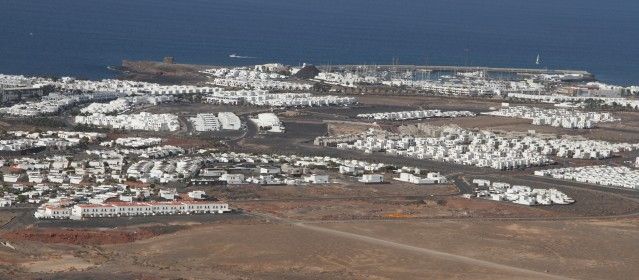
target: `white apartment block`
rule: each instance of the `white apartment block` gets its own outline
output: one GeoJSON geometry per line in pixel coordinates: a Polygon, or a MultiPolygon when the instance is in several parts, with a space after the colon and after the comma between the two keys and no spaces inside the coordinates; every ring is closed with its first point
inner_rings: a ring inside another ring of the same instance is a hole
{"type": "Polygon", "coordinates": [[[195,131],[202,132],[213,131],[217,131],[221,129],[220,121],[218,119],[215,114],[209,113],[203,113],[189,119],[192,124],[195,131]]]}
{"type": "Polygon", "coordinates": [[[639,144],[615,143],[604,141],[575,139],[570,137],[541,138],[534,135],[526,135],[503,133],[498,134],[490,131],[474,131],[453,127],[438,127],[435,137],[416,137],[404,135],[384,134],[375,131],[363,133],[348,142],[337,143],[337,148],[359,150],[367,153],[382,152],[393,155],[448,162],[458,164],[499,169],[510,169],[523,167],[547,165],[553,162],[549,156],[585,159],[602,159],[611,157],[615,153],[639,149],[639,144]]]}
{"type": "Polygon", "coordinates": [[[137,114],[125,115],[109,116],[102,114],[94,114],[87,116],[75,116],[75,123],[78,124],[117,129],[132,130],[160,131],[176,131],[180,129],[180,123],[178,117],[173,114],[154,114],[144,112],[137,114]]]}
{"type": "Polygon", "coordinates": [[[241,121],[237,115],[231,112],[219,112],[217,117],[222,129],[229,130],[239,130],[241,127],[241,121]]]}
{"type": "Polygon", "coordinates": [[[318,96],[308,93],[270,93],[265,90],[239,90],[235,91],[223,91],[207,95],[205,99],[207,103],[220,104],[230,104],[235,105],[240,103],[257,106],[280,107],[310,107],[333,106],[347,106],[356,103],[357,99],[352,97],[343,97],[327,95],[322,95],[318,96]]]}
{"type": "Polygon", "coordinates": [[[384,176],[380,174],[364,174],[359,180],[359,182],[366,183],[374,184],[375,183],[383,183],[384,181],[384,176]]]}
{"type": "Polygon", "coordinates": [[[625,166],[613,166],[599,165],[597,166],[588,166],[551,169],[535,171],[534,174],[538,176],[547,176],[559,179],[575,181],[603,186],[628,188],[633,189],[639,189],[639,169],[632,169],[625,166]]]}
{"type": "Polygon", "coordinates": [[[482,113],[488,115],[508,117],[528,119],[532,120],[532,124],[566,128],[579,129],[593,128],[598,123],[619,121],[611,113],[603,112],[585,112],[576,110],[560,109],[548,109],[524,106],[515,106],[513,107],[502,107],[501,109],[489,112],[482,113]]]}
{"type": "MultiPolygon", "coordinates": [[[[99,217],[141,216],[152,215],[190,214],[193,213],[223,213],[229,211],[228,204],[224,203],[208,201],[170,201],[168,202],[115,202],[99,204],[78,204],[74,205],[68,218],[77,219],[99,217]]],[[[43,218],[48,218],[51,216],[43,216],[43,218]]]]}
{"type": "Polygon", "coordinates": [[[436,118],[444,118],[467,117],[472,117],[477,115],[473,112],[467,111],[452,111],[430,110],[416,110],[414,111],[406,111],[392,112],[378,113],[358,114],[357,117],[360,118],[367,118],[377,120],[411,120],[415,119],[436,118]]]}

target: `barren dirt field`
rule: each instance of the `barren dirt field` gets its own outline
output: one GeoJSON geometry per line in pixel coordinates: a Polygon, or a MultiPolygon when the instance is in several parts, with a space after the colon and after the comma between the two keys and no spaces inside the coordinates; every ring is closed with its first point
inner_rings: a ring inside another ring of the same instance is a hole
{"type": "Polygon", "coordinates": [[[0,233],[0,274],[9,279],[321,279],[631,279],[638,273],[639,225],[637,203],[614,193],[560,186],[579,202],[569,206],[530,207],[478,199],[465,199],[456,195],[457,189],[449,185],[431,186],[417,186],[400,183],[394,184],[366,185],[354,183],[325,186],[246,186],[209,190],[220,197],[227,197],[235,207],[242,208],[247,213],[220,216],[216,219],[206,219],[207,215],[189,217],[181,223],[174,217],[150,217],[141,223],[101,224],[101,220],[87,221],[84,227],[64,228],[65,222],[30,226],[0,233]],[[582,215],[599,215],[620,215],[615,218],[583,218],[582,215]]]}
{"type": "Polygon", "coordinates": [[[456,195],[457,189],[449,185],[431,186],[417,186],[400,183],[394,184],[366,185],[353,183],[324,186],[277,186],[269,187],[247,186],[209,190],[217,196],[229,198],[234,206],[245,210],[247,214],[224,215],[217,219],[206,219],[207,215],[187,217],[182,223],[175,217],[149,217],[137,223],[130,222],[113,224],[102,220],[82,221],[83,227],[64,228],[67,222],[39,224],[0,233],[0,279],[452,279],[635,279],[639,262],[639,219],[633,213],[637,213],[637,204],[614,193],[560,186],[579,202],[569,206],[529,207],[477,199],[469,200],[456,195]],[[584,215],[598,215],[599,211],[604,215],[621,215],[616,218],[579,218],[584,215]]]}
{"type": "Polygon", "coordinates": [[[278,217],[287,219],[320,221],[325,220],[374,220],[383,219],[398,220],[412,218],[419,218],[478,217],[554,217],[560,214],[540,208],[523,207],[512,204],[502,203],[498,204],[485,200],[472,200],[456,197],[443,197],[428,199],[409,199],[399,198],[377,199],[335,199],[300,201],[281,201],[237,202],[236,205],[249,212],[268,213],[278,217]]]}
{"type": "Polygon", "coordinates": [[[30,228],[32,229],[17,230],[0,234],[1,238],[10,242],[23,241],[33,241],[45,243],[64,243],[71,244],[94,245],[117,243],[128,243],[136,240],[148,238],[156,235],[151,229],[142,228],[131,230],[87,230],[69,229],[62,231],[56,228],[42,229],[30,228]]]}
{"type": "Polygon", "coordinates": [[[353,134],[356,134],[364,132],[370,129],[380,129],[379,125],[375,124],[366,123],[360,122],[330,122],[327,124],[328,134],[334,136],[353,134]]]}
{"type": "Polygon", "coordinates": [[[452,279],[633,279],[639,272],[639,259],[636,253],[639,249],[639,222],[636,218],[623,220],[527,221],[492,220],[374,221],[326,223],[291,223],[275,220],[271,222],[255,221],[249,224],[225,224],[203,225],[126,244],[91,246],[16,243],[18,253],[3,248],[0,252],[2,274],[14,279],[40,278],[45,279],[72,278],[121,279],[452,279]],[[6,261],[10,255],[13,262],[6,261]]]}
{"type": "Polygon", "coordinates": [[[414,246],[427,248],[518,267],[523,267],[537,271],[546,271],[551,274],[584,279],[634,279],[638,272],[639,257],[637,253],[639,246],[638,237],[639,223],[636,219],[611,221],[564,221],[560,222],[484,221],[476,222],[438,221],[397,223],[392,226],[383,223],[339,224],[321,225],[325,227],[380,238],[414,246]]]}
{"type": "Polygon", "coordinates": [[[292,186],[289,185],[277,186],[238,185],[226,187],[211,187],[207,192],[207,194],[226,200],[236,201],[253,200],[273,200],[314,199],[356,198],[403,197],[437,195],[454,195],[459,192],[455,187],[447,184],[441,185],[436,185],[420,186],[396,181],[392,181],[384,184],[364,184],[357,182],[344,182],[328,184],[292,186]]]}
{"type": "Polygon", "coordinates": [[[16,214],[11,211],[0,211],[0,225],[3,225],[9,222],[16,214]]]}
{"type": "Polygon", "coordinates": [[[377,95],[354,95],[360,104],[371,105],[396,106],[415,108],[420,107],[427,109],[433,108],[434,109],[459,110],[469,110],[473,111],[482,110],[487,110],[493,106],[497,107],[501,105],[502,100],[494,100],[466,98],[455,98],[431,96],[394,96],[390,99],[389,96],[377,95]]]}

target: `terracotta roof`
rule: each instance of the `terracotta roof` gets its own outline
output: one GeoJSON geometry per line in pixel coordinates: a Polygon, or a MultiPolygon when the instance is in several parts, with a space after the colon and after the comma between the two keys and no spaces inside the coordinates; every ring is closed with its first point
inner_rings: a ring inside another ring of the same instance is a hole
{"type": "Polygon", "coordinates": [[[63,210],[68,209],[68,208],[53,206],[45,206],[46,209],[57,210],[63,210]]]}
{"type": "Polygon", "coordinates": [[[83,208],[110,208],[115,206],[110,205],[92,204],[79,204],[76,206],[83,208]]]}
{"type": "Polygon", "coordinates": [[[129,202],[115,201],[113,202],[108,202],[109,205],[118,206],[148,206],[149,204],[150,203],[140,202],[129,202]]]}
{"type": "Polygon", "coordinates": [[[190,201],[186,202],[183,203],[187,204],[224,204],[224,202],[216,201],[190,201]]]}

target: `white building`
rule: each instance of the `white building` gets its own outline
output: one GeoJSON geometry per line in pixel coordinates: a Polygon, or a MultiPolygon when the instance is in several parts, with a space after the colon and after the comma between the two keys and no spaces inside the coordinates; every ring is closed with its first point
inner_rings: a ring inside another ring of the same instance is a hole
{"type": "Polygon", "coordinates": [[[159,131],[176,131],[180,129],[180,123],[178,117],[173,114],[153,114],[144,112],[137,114],[110,116],[102,114],[94,114],[86,116],[75,116],[75,123],[78,124],[118,129],[131,130],[159,131]]]}
{"type": "Polygon", "coordinates": [[[367,153],[383,152],[390,155],[447,162],[464,165],[470,165],[480,167],[488,167],[500,170],[548,165],[554,162],[551,156],[567,158],[592,159],[603,159],[611,157],[617,153],[639,149],[639,144],[621,143],[613,143],[605,141],[582,139],[566,135],[561,137],[512,132],[474,131],[452,126],[437,127],[423,126],[417,128],[430,134],[434,137],[420,137],[377,131],[368,131],[349,138],[337,137],[338,141],[334,142],[328,137],[323,137],[321,141],[316,141],[317,144],[326,143],[334,143],[337,148],[357,150],[367,153]]]}
{"type": "Polygon", "coordinates": [[[219,112],[217,117],[222,129],[229,130],[239,130],[241,127],[241,122],[238,116],[231,112],[219,112]]]}
{"type": "MultiPolygon", "coordinates": [[[[131,148],[144,148],[158,145],[162,142],[162,138],[151,138],[131,137],[124,137],[116,139],[113,143],[119,146],[131,148]]],[[[104,142],[100,144],[100,145],[105,147],[108,143],[110,147],[113,144],[108,142],[104,142]]]]}
{"type": "Polygon", "coordinates": [[[228,204],[219,202],[207,201],[170,201],[168,202],[116,202],[101,204],[78,204],[74,206],[71,211],[70,218],[75,219],[98,217],[114,217],[125,216],[156,215],[179,214],[204,213],[223,213],[229,211],[228,204]]]}
{"type": "Polygon", "coordinates": [[[621,187],[633,189],[639,189],[639,170],[630,168],[625,166],[612,166],[601,165],[597,166],[586,166],[562,168],[535,171],[534,174],[538,176],[549,176],[558,179],[568,180],[604,186],[615,187],[621,187]]]}
{"type": "Polygon", "coordinates": [[[280,174],[281,172],[281,168],[276,166],[263,166],[259,167],[259,173],[262,174],[280,174]]]}
{"type": "Polygon", "coordinates": [[[309,176],[303,178],[304,182],[308,183],[317,184],[326,184],[330,183],[329,176],[327,175],[323,175],[313,174],[309,176]]]}
{"type": "Polygon", "coordinates": [[[476,196],[482,198],[497,201],[507,201],[512,203],[530,206],[535,205],[548,205],[557,204],[564,205],[574,203],[574,199],[570,198],[564,193],[555,189],[547,189],[533,188],[521,185],[513,185],[506,183],[498,182],[488,183],[488,185],[482,184],[490,181],[478,179],[474,179],[473,182],[482,183],[480,187],[484,188],[486,187],[489,189],[476,190],[476,196]]]}
{"type": "Polygon", "coordinates": [[[188,197],[195,199],[201,200],[206,198],[206,194],[205,192],[200,190],[198,190],[194,191],[188,192],[188,197]]]}
{"type": "Polygon", "coordinates": [[[20,179],[24,177],[24,175],[22,174],[4,174],[3,177],[3,181],[9,183],[15,183],[19,181],[20,179]]]}
{"type": "Polygon", "coordinates": [[[12,205],[13,201],[9,199],[4,198],[0,198],[0,207],[8,207],[12,205]]]}
{"type": "Polygon", "coordinates": [[[533,101],[554,103],[565,102],[584,102],[590,100],[602,102],[604,104],[609,106],[613,106],[615,105],[625,107],[629,107],[636,110],[639,109],[639,100],[616,97],[585,96],[570,96],[557,94],[547,95],[534,94],[514,93],[509,93],[507,97],[518,99],[535,100],[533,101]]]}
{"type": "Polygon", "coordinates": [[[339,168],[339,173],[342,174],[352,175],[355,176],[363,174],[365,170],[364,169],[363,167],[346,165],[341,165],[339,168]]]}
{"type": "Polygon", "coordinates": [[[534,125],[544,125],[556,127],[583,129],[592,128],[598,123],[607,122],[614,122],[619,120],[610,113],[606,112],[585,112],[576,110],[560,109],[549,109],[524,106],[516,106],[512,107],[502,107],[501,109],[484,113],[482,114],[509,117],[530,119],[534,125]]]}
{"type": "Polygon", "coordinates": [[[452,111],[430,110],[416,110],[414,111],[408,111],[390,112],[378,113],[358,114],[357,117],[360,118],[367,118],[377,120],[409,120],[416,119],[439,118],[445,118],[468,117],[472,117],[477,115],[473,112],[467,111],[452,111]]]}
{"type": "Polygon", "coordinates": [[[359,180],[359,182],[366,183],[380,183],[384,182],[384,176],[380,174],[364,174],[359,180]]]}
{"type": "Polygon", "coordinates": [[[484,187],[492,185],[490,180],[480,179],[474,179],[473,178],[472,183],[476,184],[480,187],[484,187]]]}
{"type": "Polygon", "coordinates": [[[434,172],[428,173],[427,177],[426,178],[420,177],[410,173],[402,172],[398,178],[394,178],[394,179],[399,181],[406,182],[414,184],[436,184],[445,183],[446,181],[445,177],[440,175],[439,173],[434,172]]]}
{"type": "Polygon", "coordinates": [[[53,219],[66,219],[70,218],[71,214],[71,208],[66,207],[50,206],[44,206],[43,208],[39,208],[34,214],[35,217],[40,219],[44,218],[53,219]]]}
{"type": "Polygon", "coordinates": [[[202,114],[197,114],[197,116],[189,119],[193,126],[194,130],[199,132],[214,131],[220,130],[221,127],[218,118],[214,114],[208,113],[204,113],[202,114]]]}
{"type": "MultiPolygon", "coordinates": [[[[356,98],[350,97],[342,97],[326,95],[319,96],[308,93],[270,93],[266,90],[255,89],[253,90],[242,90],[217,92],[206,96],[205,99],[208,103],[233,105],[246,104],[258,106],[277,107],[310,107],[333,106],[347,106],[357,102],[356,98]]],[[[244,82],[234,83],[229,85],[235,87],[239,86],[242,87],[246,85],[244,82]]]]}
{"type": "Polygon", "coordinates": [[[99,113],[106,114],[121,113],[132,109],[138,107],[148,104],[155,105],[162,103],[171,102],[175,100],[175,96],[166,95],[164,96],[135,96],[121,97],[108,103],[93,103],[84,108],[80,110],[81,113],[86,114],[90,114],[99,113]]]}
{"type": "Polygon", "coordinates": [[[169,200],[174,200],[178,195],[176,189],[161,189],[158,195],[163,198],[169,200]]]}
{"type": "Polygon", "coordinates": [[[284,132],[284,127],[278,117],[273,113],[261,113],[257,115],[257,118],[250,119],[257,125],[260,130],[265,130],[271,132],[279,133],[284,132]]]}
{"type": "Polygon", "coordinates": [[[243,184],[245,179],[243,174],[231,174],[227,173],[220,176],[220,181],[225,181],[227,184],[232,185],[243,184]]]}

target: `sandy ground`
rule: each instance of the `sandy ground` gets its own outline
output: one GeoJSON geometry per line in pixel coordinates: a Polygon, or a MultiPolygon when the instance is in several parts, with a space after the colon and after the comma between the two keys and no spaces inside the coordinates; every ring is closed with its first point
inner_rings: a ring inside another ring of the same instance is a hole
{"type": "Polygon", "coordinates": [[[383,219],[430,218],[457,217],[556,217],[557,213],[541,208],[524,207],[512,204],[502,203],[497,204],[486,200],[471,200],[455,197],[447,197],[434,199],[403,199],[399,198],[377,199],[351,199],[329,200],[267,202],[240,202],[235,204],[241,208],[250,212],[269,213],[281,218],[300,220],[360,220],[383,219]]]}
{"type": "Polygon", "coordinates": [[[49,259],[24,260],[11,273],[18,279],[44,276],[54,278],[79,278],[90,275],[120,279],[409,279],[633,279],[639,272],[639,258],[636,253],[639,249],[639,219],[615,220],[528,221],[512,220],[480,220],[382,221],[299,223],[274,220],[268,223],[204,225],[127,244],[106,245],[89,248],[78,247],[47,249],[46,245],[36,250],[50,255],[49,259]]]}
{"type": "Polygon", "coordinates": [[[12,247],[0,246],[0,274],[12,279],[264,279],[588,279],[632,279],[639,271],[639,220],[636,216],[600,219],[571,217],[611,209],[610,204],[620,204],[619,215],[636,208],[619,195],[598,190],[564,188],[577,198],[578,203],[565,207],[527,207],[483,200],[469,200],[453,195],[456,190],[450,186],[416,186],[397,183],[381,185],[338,184],[328,186],[282,187],[256,187],[246,186],[241,189],[218,189],[219,195],[232,195],[237,191],[258,199],[236,199],[235,205],[250,211],[251,216],[244,219],[222,219],[214,223],[192,221],[171,230],[162,230],[166,225],[157,224],[155,234],[140,239],[124,237],[124,244],[107,244],[103,242],[76,242],[80,240],[90,241],[109,233],[136,232],[144,226],[119,226],[115,229],[104,228],[85,233],[71,228],[64,234],[50,233],[51,229],[41,231],[44,235],[26,231],[31,238],[9,240],[12,247]],[[40,243],[47,234],[53,234],[60,243],[40,243]]]}
{"type": "Polygon", "coordinates": [[[41,273],[46,273],[67,271],[78,270],[84,270],[94,266],[93,264],[81,258],[70,255],[63,255],[56,257],[50,257],[46,259],[33,261],[24,263],[22,265],[28,272],[41,273]]]}
{"type": "Polygon", "coordinates": [[[352,134],[356,134],[364,132],[370,129],[380,129],[379,125],[368,123],[344,122],[343,123],[339,122],[330,122],[327,124],[328,134],[332,136],[352,134]]]}
{"type": "Polygon", "coordinates": [[[131,258],[130,252],[139,252],[131,259],[153,267],[165,268],[173,273],[187,273],[198,279],[202,274],[222,276],[222,271],[229,278],[240,277],[266,279],[392,279],[444,278],[464,276],[476,279],[487,279],[499,276],[505,278],[526,278],[526,274],[507,270],[503,271],[474,265],[445,260],[397,247],[371,244],[365,240],[359,240],[300,227],[287,225],[265,225],[258,232],[247,227],[221,228],[204,228],[133,244],[125,248],[117,246],[109,248],[120,252],[120,261],[131,258]],[[183,243],[183,239],[194,240],[188,244],[183,243]],[[213,266],[209,261],[203,259],[214,260],[213,266]],[[166,250],[168,246],[174,250],[166,250]]]}
{"type": "Polygon", "coordinates": [[[0,225],[3,225],[9,222],[13,218],[16,216],[16,213],[9,211],[3,210],[5,211],[0,211],[0,225]]]}
{"type": "Polygon", "coordinates": [[[487,110],[491,107],[497,107],[501,105],[501,100],[480,99],[468,98],[457,98],[428,96],[398,96],[368,95],[356,95],[360,104],[370,105],[393,106],[397,106],[415,108],[431,109],[462,110],[487,110]]]}
{"type": "MultiPolygon", "coordinates": [[[[358,198],[393,197],[412,196],[445,195],[453,195],[458,193],[457,188],[449,184],[435,185],[417,185],[395,181],[383,184],[364,184],[357,182],[347,182],[327,184],[291,186],[292,185],[270,186],[247,185],[222,186],[212,187],[207,190],[207,194],[224,200],[233,202],[259,199],[260,200],[277,200],[300,199],[308,200],[315,199],[328,199],[335,198],[339,199],[358,198]]],[[[334,177],[333,180],[342,180],[334,177]]],[[[194,190],[198,187],[192,187],[194,190]]]]}
{"type": "Polygon", "coordinates": [[[394,241],[470,257],[518,267],[524,267],[538,271],[548,271],[553,274],[583,279],[633,279],[638,272],[639,257],[637,253],[639,246],[637,235],[639,228],[639,222],[635,219],[612,221],[576,221],[554,222],[490,221],[468,222],[435,221],[412,223],[398,223],[392,226],[380,223],[352,224],[339,224],[325,225],[329,228],[377,237],[389,238],[394,241]]]}

